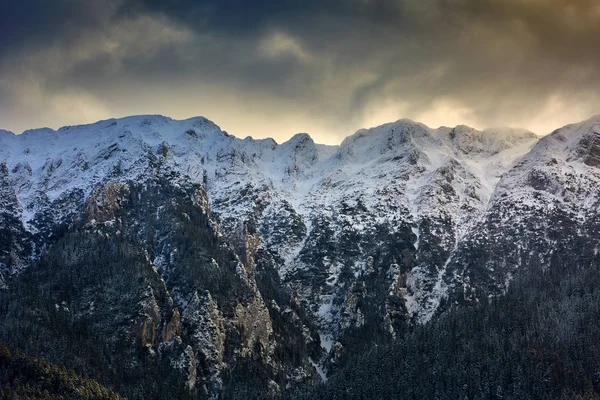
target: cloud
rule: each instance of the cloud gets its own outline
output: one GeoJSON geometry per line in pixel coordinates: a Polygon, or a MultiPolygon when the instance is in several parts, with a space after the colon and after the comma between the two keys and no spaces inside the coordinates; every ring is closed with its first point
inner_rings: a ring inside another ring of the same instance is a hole
{"type": "MultiPolygon", "coordinates": [[[[139,60],[151,61],[162,49],[188,42],[194,34],[186,28],[173,26],[163,17],[142,16],[103,25],[101,29],[81,30],[78,35],[65,42],[55,41],[32,51],[24,49],[0,61],[0,95],[11,100],[4,111],[8,114],[0,117],[9,118],[9,114],[18,114],[28,125],[35,121],[56,120],[71,123],[87,122],[110,117],[110,108],[91,90],[72,84],[74,76],[82,70],[86,79],[95,79],[89,76],[94,66],[99,67],[108,75],[118,75],[124,72],[124,64],[131,60],[139,60]]],[[[119,91],[109,82],[103,82],[114,90],[119,91]]],[[[106,14],[100,13],[99,19],[106,14]]]]}
{"type": "Polygon", "coordinates": [[[106,114],[114,116],[143,112],[157,112],[176,117],[204,114],[238,135],[273,136],[280,141],[298,131],[308,131],[323,141],[335,142],[359,128],[406,117],[434,125],[470,124],[479,127],[519,125],[543,134],[560,125],[600,112],[600,54],[597,50],[597,39],[600,35],[600,8],[594,0],[423,0],[273,1],[110,0],[106,2],[58,0],[51,6],[40,0],[0,5],[0,23],[5,34],[0,41],[0,117],[8,128],[23,128],[34,123],[49,125],[78,122],[106,114]],[[28,118],[33,110],[38,117],[28,118]]]}
{"type": "Polygon", "coordinates": [[[284,33],[278,32],[273,32],[261,41],[260,47],[266,57],[273,58],[291,56],[303,63],[310,63],[313,58],[303,47],[299,42],[292,37],[284,33]]]}

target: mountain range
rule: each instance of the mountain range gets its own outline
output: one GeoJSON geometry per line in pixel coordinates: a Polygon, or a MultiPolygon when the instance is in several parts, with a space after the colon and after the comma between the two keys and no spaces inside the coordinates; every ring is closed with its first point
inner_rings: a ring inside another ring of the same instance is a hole
{"type": "Polygon", "coordinates": [[[348,367],[350,356],[390,342],[457,309],[466,309],[504,297],[517,277],[546,270],[560,261],[587,267],[597,261],[600,239],[600,116],[562,128],[542,137],[524,129],[502,128],[481,131],[465,126],[434,128],[406,119],[355,132],[338,146],[318,145],[304,132],[280,144],[271,139],[236,138],[201,116],[181,121],[154,115],[111,119],[88,125],[26,131],[19,135],[0,130],[0,339],[28,353],[63,364],[129,398],[282,398],[305,386],[319,385],[348,367]]]}

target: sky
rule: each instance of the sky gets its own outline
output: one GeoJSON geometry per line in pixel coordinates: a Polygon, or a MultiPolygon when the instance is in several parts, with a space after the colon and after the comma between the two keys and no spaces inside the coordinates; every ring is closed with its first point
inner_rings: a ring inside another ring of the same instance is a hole
{"type": "Polygon", "coordinates": [[[433,127],[463,124],[481,128],[504,126],[523,127],[542,134],[600,113],[600,3],[596,0],[305,0],[294,1],[204,0],[9,0],[0,2],[0,127],[18,133],[30,128],[72,125],[136,114],[160,114],[179,119],[204,115],[235,136],[272,137],[281,142],[299,132],[308,132],[317,142],[334,144],[358,130],[407,117],[433,127]]]}

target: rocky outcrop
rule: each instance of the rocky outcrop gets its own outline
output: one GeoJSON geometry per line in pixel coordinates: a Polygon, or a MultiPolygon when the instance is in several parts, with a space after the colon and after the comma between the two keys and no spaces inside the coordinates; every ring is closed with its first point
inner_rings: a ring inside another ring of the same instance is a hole
{"type": "Polygon", "coordinates": [[[118,183],[113,183],[97,186],[87,198],[83,214],[83,224],[108,223],[114,223],[117,217],[123,202],[127,201],[130,193],[128,184],[123,181],[118,183]]]}
{"type": "MultiPolygon", "coordinates": [[[[203,361],[198,367],[205,371],[205,378],[203,383],[203,391],[208,394],[210,393],[215,394],[220,392],[223,388],[223,380],[222,373],[226,366],[225,361],[225,320],[216,303],[212,298],[208,291],[201,295],[194,293],[192,299],[187,305],[183,314],[183,323],[193,332],[192,337],[193,346],[189,347],[188,353],[192,353],[195,359],[195,354],[200,354],[199,359],[203,361]]],[[[188,374],[188,386],[194,387],[197,383],[192,381],[192,376],[188,374]]],[[[195,377],[196,372],[195,369],[193,372],[195,377]]]]}

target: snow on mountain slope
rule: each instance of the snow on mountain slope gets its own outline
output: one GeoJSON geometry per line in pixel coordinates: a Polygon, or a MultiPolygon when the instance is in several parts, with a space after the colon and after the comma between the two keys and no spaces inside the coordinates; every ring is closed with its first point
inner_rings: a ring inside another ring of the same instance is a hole
{"type": "MultiPolygon", "coordinates": [[[[235,236],[242,232],[256,236],[278,264],[280,276],[310,312],[321,331],[323,345],[328,351],[341,336],[374,323],[393,333],[402,319],[428,320],[445,294],[444,279],[452,252],[486,212],[488,201],[501,177],[538,139],[532,132],[510,129],[479,131],[463,126],[434,129],[407,119],[354,133],[337,146],[318,145],[306,134],[298,134],[280,145],[271,139],[239,139],[220,130],[218,126],[202,117],[179,121],[160,116],[135,116],[102,121],[89,125],[27,131],[20,135],[0,131],[0,161],[4,167],[3,190],[14,198],[11,206],[3,205],[3,212],[23,221],[20,237],[30,234],[44,236],[49,225],[69,224],[82,209],[93,188],[100,183],[133,180],[143,182],[150,171],[158,169],[174,183],[196,182],[206,187],[212,211],[219,217],[223,234],[235,236]]],[[[1,261],[13,274],[25,265],[24,256],[37,254],[35,249],[24,249],[20,257],[8,254],[1,261]]],[[[589,162],[595,162],[595,143],[591,143],[589,162]]]]}
{"type": "Polygon", "coordinates": [[[538,266],[546,269],[551,262],[587,262],[597,254],[600,243],[598,236],[600,229],[600,168],[600,115],[579,123],[566,126],[541,139],[515,166],[506,172],[496,186],[486,213],[460,244],[449,262],[443,285],[448,284],[451,300],[472,300],[504,292],[514,275],[522,268],[538,266]]]}
{"type": "MultiPolygon", "coordinates": [[[[316,166],[323,177],[313,184],[297,211],[305,221],[317,221],[315,238],[308,227],[308,240],[300,244],[295,257],[287,262],[283,274],[301,291],[308,277],[304,271],[321,261],[317,275],[325,273],[319,285],[314,283],[306,289],[315,313],[327,331],[339,333],[347,323],[342,322],[345,304],[335,305],[336,299],[348,299],[347,282],[340,282],[340,276],[347,265],[355,276],[362,274],[369,259],[389,243],[402,248],[389,265],[380,265],[390,277],[385,284],[394,295],[405,299],[409,314],[425,321],[438,306],[431,295],[444,272],[444,266],[456,244],[482,215],[497,181],[516,159],[528,151],[538,138],[530,132],[510,130],[480,132],[465,127],[432,129],[409,120],[402,120],[368,130],[362,130],[344,140],[337,151],[331,158],[316,166]],[[317,253],[327,239],[319,236],[319,232],[325,232],[339,244],[349,237],[356,250],[344,246],[335,257],[332,250],[322,260],[306,257],[307,252],[317,253]],[[377,243],[370,243],[370,238],[378,236],[377,230],[390,231],[395,237],[384,237],[377,243]],[[464,135],[467,128],[470,136],[464,135]]],[[[361,311],[355,307],[353,313],[361,311]]]]}
{"type": "Polygon", "coordinates": [[[513,169],[499,185],[496,196],[504,196],[509,195],[519,186],[528,191],[540,191],[545,195],[567,203],[580,202],[586,203],[586,198],[581,194],[589,194],[588,190],[594,186],[597,173],[597,168],[600,164],[600,115],[578,124],[568,125],[543,138],[519,164],[519,168],[513,169]]]}

